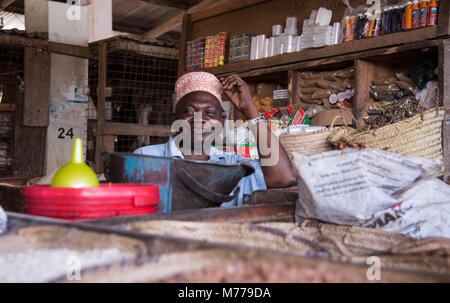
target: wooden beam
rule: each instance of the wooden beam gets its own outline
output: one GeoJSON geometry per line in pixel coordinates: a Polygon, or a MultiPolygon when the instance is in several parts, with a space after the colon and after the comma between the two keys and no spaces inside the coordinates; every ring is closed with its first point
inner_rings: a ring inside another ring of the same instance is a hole
{"type": "Polygon", "coordinates": [[[16,105],[14,104],[6,104],[0,103],[0,112],[14,112],[16,109],[16,105]]]}
{"type": "Polygon", "coordinates": [[[143,53],[150,54],[154,57],[169,59],[174,59],[178,60],[179,56],[179,50],[174,48],[169,48],[160,46],[148,45],[129,40],[123,39],[125,40],[118,39],[108,42],[108,49],[111,51],[117,50],[126,51],[131,51],[139,53],[143,53]]]}
{"type": "Polygon", "coordinates": [[[450,34],[450,1],[441,1],[439,5],[439,18],[437,27],[438,29],[438,35],[441,36],[446,36],[450,34]]]}
{"type": "Polygon", "coordinates": [[[224,4],[215,6],[209,9],[193,13],[191,17],[191,22],[195,22],[201,20],[215,16],[233,11],[264,2],[270,1],[268,0],[236,0],[238,1],[233,1],[225,3],[224,4]]]}
{"type": "Polygon", "coordinates": [[[28,47],[45,50],[49,52],[78,57],[87,59],[91,58],[91,50],[87,47],[80,46],[48,41],[43,39],[38,39],[30,38],[23,36],[7,34],[0,33],[0,44],[14,45],[28,47]]]}
{"type": "MultiPolygon", "coordinates": [[[[173,30],[182,25],[184,14],[192,14],[203,10],[212,7],[216,6],[224,2],[224,0],[220,1],[221,0],[203,0],[203,1],[183,12],[171,18],[141,36],[146,39],[151,38],[156,38],[168,32],[173,30]]],[[[228,1],[230,0],[225,0],[228,1]]]]}
{"type": "Polygon", "coordinates": [[[104,42],[99,44],[98,51],[98,88],[97,113],[97,132],[96,137],[95,160],[95,170],[97,173],[101,173],[103,169],[102,153],[103,149],[103,141],[105,118],[106,82],[107,74],[107,44],[108,43],[104,42]]]}
{"type": "Polygon", "coordinates": [[[1,0],[0,11],[6,10],[11,4],[12,4],[17,0],[3,0],[2,2],[1,0]]]}
{"type": "Polygon", "coordinates": [[[185,11],[186,10],[189,8],[187,4],[181,3],[177,0],[140,0],[147,3],[158,6],[162,6],[167,7],[174,8],[185,11]]]}
{"type": "Polygon", "coordinates": [[[106,122],[104,126],[104,135],[125,135],[148,136],[170,136],[171,132],[171,126],[167,125],[145,125],[121,123],[110,122],[106,122]]]}

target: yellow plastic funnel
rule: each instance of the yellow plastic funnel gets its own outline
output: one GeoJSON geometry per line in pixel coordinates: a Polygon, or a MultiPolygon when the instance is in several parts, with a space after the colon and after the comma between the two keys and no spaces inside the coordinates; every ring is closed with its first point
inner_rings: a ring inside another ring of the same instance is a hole
{"type": "Polygon", "coordinates": [[[89,166],[84,163],[83,158],[83,153],[82,140],[75,137],[71,162],[61,167],[55,175],[51,183],[51,187],[78,188],[99,187],[99,183],[97,177],[95,173],[89,166]]]}

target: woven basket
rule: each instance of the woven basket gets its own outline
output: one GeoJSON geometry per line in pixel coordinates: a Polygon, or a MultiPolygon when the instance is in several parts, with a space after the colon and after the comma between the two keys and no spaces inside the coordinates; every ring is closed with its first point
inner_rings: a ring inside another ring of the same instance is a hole
{"type": "Polygon", "coordinates": [[[331,133],[340,128],[333,126],[337,120],[343,118],[340,116],[336,116],[333,120],[330,126],[326,129],[310,132],[297,134],[287,135],[280,135],[279,140],[291,160],[292,164],[294,164],[293,159],[293,153],[306,154],[310,154],[324,152],[329,151],[333,149],[333,145],[327,140],[331,133]]]}
{"type": "MultiPolygon", "coordinates": [[[[428,93],[424,106],[428,102],[430,95],[433,90],[437,90],[436,99],[436,106],[412,117],[395,123],[372,130],[362,132],[354,129],[346,128],[341,128],[330,135],[328,141],[335,146],[338,145],[340,140],[342,139],[351,144],[356,144],[402,154],[435,159],[443,159],[442,135],[442,131],[445,109],[439,106],[439,91],[437,87],[433,87],[428,93]]],[[[442,171],[435,176],[442,176],[442,171]]]]}

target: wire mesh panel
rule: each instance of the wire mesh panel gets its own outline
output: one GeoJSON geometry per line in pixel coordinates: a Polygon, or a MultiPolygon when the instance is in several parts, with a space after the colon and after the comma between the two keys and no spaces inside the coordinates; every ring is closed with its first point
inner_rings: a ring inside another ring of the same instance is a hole
{"type": "MultiPolygon", "coordinates": [[[[178,63],[177,59],[166,59],[131,51],[115,51],[108,52],[107,63],[107,75],[105,117],[106,122],[112,122],[144,125],[171,125],[173,118],[173,101],[174,85],[177,79],[178,63]]],[[[131,152],[139,147],[151,144],[165,143],[169,137],[136,136],[131,133],[127,135],[117,135],[115,141],[115,152],[131,152]]],[[[91,59],[89,77],[91,96],[95,105],[96,103],[98,76],[98,62],[91,59]]]]}
{"type": "Polygon", "coordinates": [[[18,98],[22,95],[24,87],[23,77],[24,75],[24,48],[13,46],[0,44],[0,104],[2,105],[2,109],[0,112],[0,176],[8,176],[12,175],[12,169],[14,154],[14,139],[15,117],[15,112],[10,109],[5,108],[4,106],[10,104],[10,105],[18,103],[18,98]]]}

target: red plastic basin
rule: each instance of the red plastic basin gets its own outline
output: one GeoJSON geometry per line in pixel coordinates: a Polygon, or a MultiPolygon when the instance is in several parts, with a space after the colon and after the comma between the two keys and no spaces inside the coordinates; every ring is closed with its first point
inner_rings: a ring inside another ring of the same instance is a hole
{"type": "Polygon", "coordinates": [[[28,213],[34,215],[50,217],[74,221],[79,220],[98,219],[115,216],[136,215],[148,214],[158,212],[158,205],[160,200],[159,193],[159,187],[155,185],[127,184],[102,184],[97,188],[53,188],[47,185],[28,186],[24,187],[24,193],[27,204],[28,213]]]}

